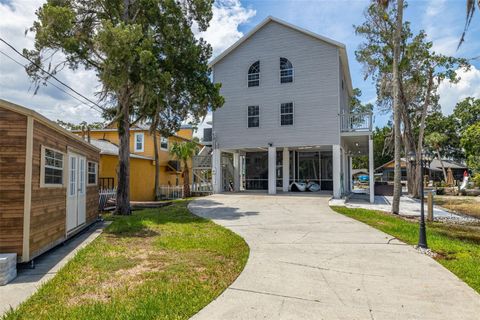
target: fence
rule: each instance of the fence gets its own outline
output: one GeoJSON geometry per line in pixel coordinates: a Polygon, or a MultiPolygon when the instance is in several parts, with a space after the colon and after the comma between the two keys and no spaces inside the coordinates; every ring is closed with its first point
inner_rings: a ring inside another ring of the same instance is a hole
{"type": "Polygon", "coordinates": [[[106,211],[112,209],[114,209],[116,205],[116,188],[101,188],[99,192],[99,210],[102,211],[106,211]]]}
{"type": "Polygon", "coordinates": [[[183,186],[171,186],[165,185],[167,186],[160,186],[159,189],[159,199],[164,200],[169,199],[167,200],[179,199],[183,198],[184,193],[183,192],[183,186]]]}

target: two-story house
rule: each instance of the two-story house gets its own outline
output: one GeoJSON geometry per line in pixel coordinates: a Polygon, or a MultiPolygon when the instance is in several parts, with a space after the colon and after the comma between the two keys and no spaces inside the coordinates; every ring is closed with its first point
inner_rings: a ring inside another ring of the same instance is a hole
{"type": "MultiPolygon", "coordinates": [[[[140,123],[130,127],[130,197],[132,201],[148,201],[155,200],[155,174],[154,141],[149,126],[140,123]]],[[[118,152],[119,138],[116,126],[112,124],[101,129],[93,129],[89,132],[91,144],[100,149],[99,178],[99,187],[109,189],[117,186],[118,180],[117,167],[118,169],[118,152]]],[[[159,165],[160,169],[159,180],[159,185],[164,186],[179,186],[183,185],[183,169],[181,164],[169,154],[169,149],[173,143],[193,140],[193,127],[189,126],[183,126],[176,134],[169,137],[164,137],[159,133],[156,134],[158,149],[159,147],[159,165]]],[[[77,134],[83,134],[77,130],[73,132],[77,134]]],[[[199,143],[199,150],[202,146],[199,143]]]]}
{"type": "Polygon", "coordinates": [[[213,81],[222,84],[221,93],[225,99],[224,106],[213,112],[213,139],[212,168],[214,193],[229,190],[268,190],[269,195],[281,190],[286,193],[293,182],[314,182],[319,184],[322,190],[331,192],[335,198],[340,198],[351,190],[351,157],[370,154],[370,197],[373,202],[373,146],[371,138],[371,114],[350,114],[349,103],[353,91],[345,45],[338,42],[303,29],[276,18],[269,17],[209,63],[213,72],[213,81]],[[225,178],[225,172],[229,167],[223,159],[231,159],[231,178],[225,178]]]}

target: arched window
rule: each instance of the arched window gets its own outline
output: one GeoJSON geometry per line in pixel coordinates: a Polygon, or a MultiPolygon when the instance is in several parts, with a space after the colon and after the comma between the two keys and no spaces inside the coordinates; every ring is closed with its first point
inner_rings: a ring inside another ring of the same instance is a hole
{"type": "Polygon", "coordinates": [[[289,83],[293,82],[293,78],[294,74],[293,67],[292,63],[287,59],[282,57],[281,59],[280,57],[280,82],[283,83],[289,83]]]}
{"type": "Polygon", "coordinates": [[[251,65],[248,71],[248,87],[250,87],[259,86],[260,76],[260,63],[261,62],[257,61],[251,65]]]}

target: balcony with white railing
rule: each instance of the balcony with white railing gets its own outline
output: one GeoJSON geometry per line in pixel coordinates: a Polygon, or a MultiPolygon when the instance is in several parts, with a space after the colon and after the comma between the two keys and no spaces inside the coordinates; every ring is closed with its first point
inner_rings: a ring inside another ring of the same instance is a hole
{"type": "Polygon", "coordinates": [[[340,115],[341,127],[341,132],[368,132],[372,131],[372,113],[369,112],[365,113],[346,113],[340,115]]]}

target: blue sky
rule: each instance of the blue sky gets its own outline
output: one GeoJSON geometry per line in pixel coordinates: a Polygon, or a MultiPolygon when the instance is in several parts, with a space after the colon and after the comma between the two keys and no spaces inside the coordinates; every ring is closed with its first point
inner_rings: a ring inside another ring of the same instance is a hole
{"type": "MultiPolygon", "coordinates": [[[[215,56],[220,53],[269,15],[277,17],[304,28],[346,44],[350,64],[353,86],[361,89],[363,93],[362,100],[366,102],[375,102],[375,89],[370,79],[364,80],[361,65],[356,62],[354,53],[362,39],[354,34],[353,25],[359,25],[364,21],[363,13],[369,2],[365,0],[216,0],[214,7],[214,14],[208,31],[197,35],[204,37],[213,47],[215,56]]],[[[434,44],[434,50],[443,54],[467,57],[480,56],[480,11],[477,10],[465,43],[457,53],[456,47],[463,28],[465,13],[465,0],[418,0],[410,1],[405,13],[405,19],[411,21],[413,32],[424,29],[434,44]]],[[[52,86],[41,89],[37,95],[33,95],[29,80],[22,67],[0,54],[0,97],[34,109],[53,120],[60,119],[76,123],[83,121],[89,122],[101,120],[100,115],[52,86]]],[[[25,29],[30,27],[35,18],[35,10],[46,0],[0,0],[0,35],[19,49],[33,47],[33,34],[24,35],[25,29]]],[[[456,102],[468,96],[480,97],[480,61],[475,61],[470,72],[461,74],[462,79],[457,85],[441,84],[439,88],[440,102],[445,113],[450,113],[456,102]]],[[[95,99],[95,93],[99,88],[95,75],[85,70],[63,70],[59,77],[64,81],[91,99],[95,99]]],[[[375,116],[375,124],[382,127],[391,115],[382,115],[377,112],[375,116]]],[[[0,43],[0,51],[16,57],[6,46],[0,43]]],[[[23,60],[17,56],[16,60],[23,60]]]]}

